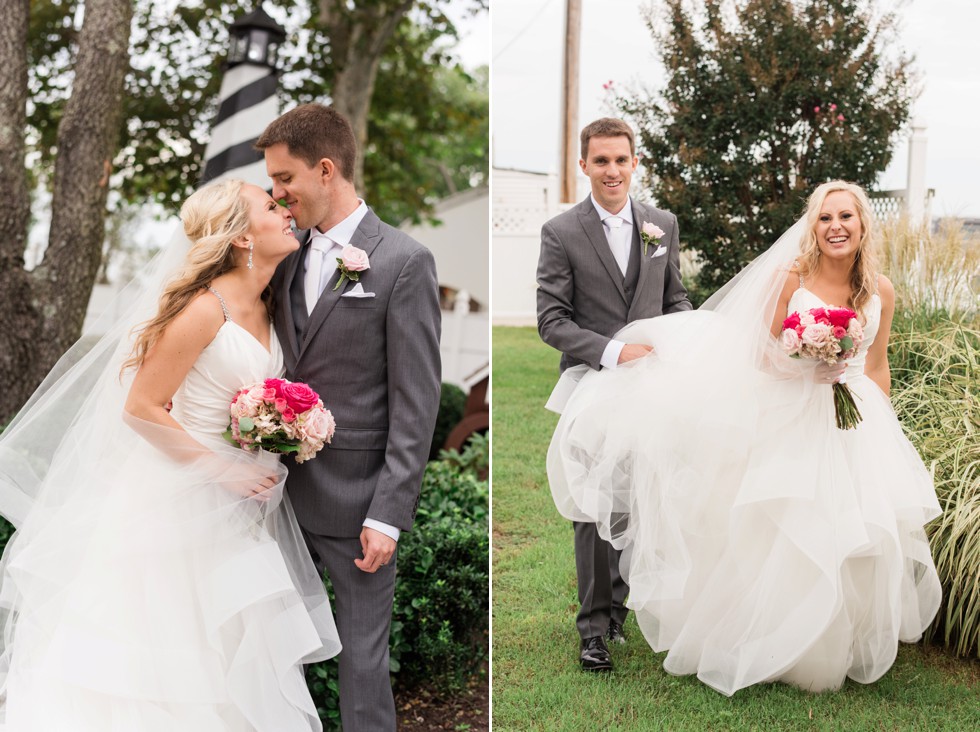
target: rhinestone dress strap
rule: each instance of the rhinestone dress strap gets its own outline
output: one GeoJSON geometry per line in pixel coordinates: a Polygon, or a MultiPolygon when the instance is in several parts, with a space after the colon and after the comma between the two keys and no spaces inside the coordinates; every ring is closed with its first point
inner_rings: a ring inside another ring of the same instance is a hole
{"type": "Polygon", "coordinates": [[[799,281],[799,288],[805,288],[804,278],[800,269],[800,265],[798,260],[794,260],[793,266],[798,269],[799,281]]]}
{"type": "Polygon", "coordinates": [[[228,308],[225,301],[221,295],[212,287],[208,286],[208,290],[216,296],[221,306],[224,316],[226,322],[232,321],[228,308]]]}

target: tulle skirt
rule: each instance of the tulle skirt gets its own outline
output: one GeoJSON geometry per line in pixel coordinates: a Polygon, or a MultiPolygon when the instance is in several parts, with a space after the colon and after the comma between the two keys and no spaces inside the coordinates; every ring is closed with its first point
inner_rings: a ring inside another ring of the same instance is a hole
{"type": "Polygon", "coordinates": [[[813,691],[837,689],[847,677],[866,684],[880,678],[895,661],[898,641],[917,641],[938,610],[941,590],[923,526],[940,513],[931,477],[903,432],[885,394],[863,374],[848,380],[864,419],[856,429],[842,431],[835,426],[831,389],[717,357],[705,343],[704,312],[644,321],[631,339],[654,344],[658,354],[613,371],[586,373],[565,405],[547,457],[549,478],[559,511],[573,520],[598,522],[600,533],[624,550],[622,566],[630,588],[629,602],[647,641],[657,651],[669,650],[663,667],[672,674],[693,674],[726,696],[752,684],[779,680],[813,691]],[[685,339],[686,332],[700,333],[697,344],[685,339]]]}
{"type": "Polygon", "coordinates": [[[1,601],[5,633],[0,669],[4,690],[2,727],[19,732],[65,730],[80,732],[269,731],[321,730],[319,719],[305,682],[302,665],[338,654],[340,645],[327,599],[282,488],[286,470],[268,453],[250,454],[213,441],[198,459],[179,461],[137,438],[121,453],[111,449],[74,451],[82,463],[55,462],[45,479],[45,490],[4,553],[1,601]],[[276,475],[277,485],[262,501],[240,495],[257,474],[276,475]]]}

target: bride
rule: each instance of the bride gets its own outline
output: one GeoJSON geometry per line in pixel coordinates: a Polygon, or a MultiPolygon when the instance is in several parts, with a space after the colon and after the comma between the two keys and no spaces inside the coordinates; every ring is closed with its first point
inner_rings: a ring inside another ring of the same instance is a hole
{"type": "Polygon", "coordinates": [[[654,353],[627,368],[585,374],[565,404],[548,454],[548,473],[557,507],[570,520],[598,522],[602,535],[624,550],[622,564],[640,629],[655,651],[669,650],[663,666],[670,674],[693,674],[726,696],[756,683],[783,681],[815,692],[839,688],[846,678],[869,684],[884,675],[896,658],[898,641],[917,641],[939,609],[941,590],[923,526],[940,512],[929,472],[905,437],[889,402],[888,335],[895,307],[893,287],[877,270],[875,225],[866,193],[856,185],[836,181],[820,185],[811,195],[804,217],[699,310],[632,323],[616,338],[653,345],[654,353]],[[847,364],[835,367],[789,358],[778,345],[782,321],[791,313],[831,305],[846,306],[860,315],[866,339],[847,364]],[[846,380],[864,419],[853,430],[836,427],[830,383],[846,380]]]}
{"type": "Polygon", "coordinates": [[[229,403],[242,386],[283,374],[283,357],[267,312],[267,286],[278,262],[297,248],[289,213],[258,187],[233,179],[208,185],[191,196],[180,210],[184,231],[157,258],[134,306],[93,349],[80,343],[65,356],[0,438],[0,512],[18,528],[3,553],[0,582],[0,619],[4,628],[0,661],[0,728],[26,731],[289,731],[322,729],[305,683],[303,665],[336,655],[341,648],[323,585],[311,562],[283,488],[286,470],[273,454],[242,452],[219,437],[229,424],[229,403]]]}

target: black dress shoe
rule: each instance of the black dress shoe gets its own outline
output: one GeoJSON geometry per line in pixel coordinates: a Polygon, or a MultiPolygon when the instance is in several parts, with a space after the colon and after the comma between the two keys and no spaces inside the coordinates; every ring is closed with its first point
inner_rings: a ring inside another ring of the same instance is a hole
{"type": "Polygon", "coordinates": [[[626,638],[624,632],[623,625],[615,621],[610,621],[609,627],[606,636],[610,644],[626,644],[626,638]]]}
{"type": "Polygon", "coordinates": [[[581,645],[580,662],[583,670],[591,672],[608,671],[612,671],[612,665],[610,655],[603,636],[596,636],[582,640],[581,645]]]}

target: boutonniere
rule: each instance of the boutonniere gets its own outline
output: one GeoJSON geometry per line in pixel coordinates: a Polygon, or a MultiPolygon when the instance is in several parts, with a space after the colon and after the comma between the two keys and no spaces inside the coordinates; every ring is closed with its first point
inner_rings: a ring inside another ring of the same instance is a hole
{"type": "Polygon", "coordinates": [[[644,222],[641,227],[640,235],[644,245],[643,254],[645,257],[647,253],[647,247],[651,244],[655,244],[659,247],[661,243],[660,238],[664,236],[665,232],[657,226],[649,222],[644,222]]]}
{"type": "Polygon", "coordinates": [[[365,251],[356,247],[348,245],[341,251],[341,256],[337,258],[337,269],[340,271],[341,275],[333,290],[337,290],[348,280],[355,282],[359,281],[360,273],[370,268],[368,256],[365,251]]]}

